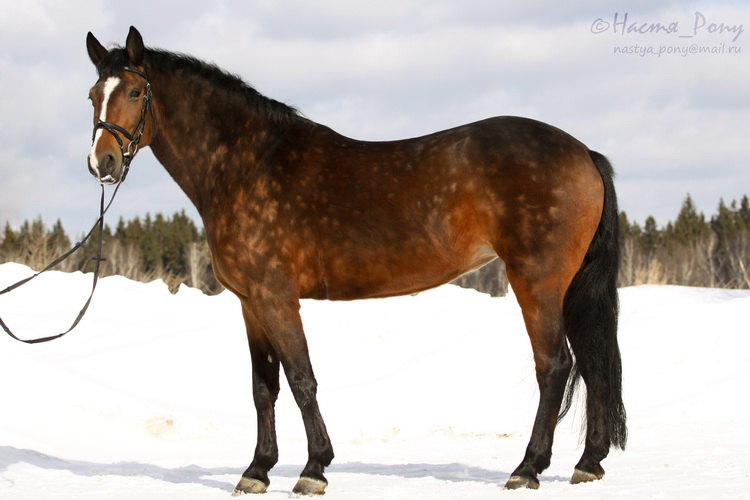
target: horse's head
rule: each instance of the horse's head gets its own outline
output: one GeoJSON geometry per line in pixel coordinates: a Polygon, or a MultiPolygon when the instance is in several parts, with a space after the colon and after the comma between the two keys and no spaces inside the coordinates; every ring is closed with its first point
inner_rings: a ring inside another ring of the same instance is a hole
{"type": "Polygon", "coordinates": [[[154,127],[151,106],[151,89],[144,67],[144,46],[142,37],[135,28],[131,27],[127,39],[125,48],[116,48],[109,51],[89,32],[87,38],[87,48],[90,59],[97,68],[99,79],[90,91],[89,97],[94,107],[94,128],[91,151],[88,157],[88,169],[102,184],[114,184],[120,182],[124,177],[130,162],[140,148],[148,145],[153,137],[154,127]]]}

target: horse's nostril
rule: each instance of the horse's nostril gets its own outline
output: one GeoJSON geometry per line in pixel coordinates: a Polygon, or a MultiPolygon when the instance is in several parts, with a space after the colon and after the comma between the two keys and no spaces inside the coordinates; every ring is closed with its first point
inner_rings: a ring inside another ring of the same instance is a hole
{"type": "Polygon", "coordinates": [[[104,159],[101,170],[102,170],[102,173],[111,173],[115,168],[115,157],[111,153],[107,153],[104,157],[104,159]]]}
{"type": "Polygon", "coordinates": [[[99,171],[102,177],[112,173],[116,170],[117,166],[116,160],[114,155],[110,153],[106,153],[101,157],[101,161],[99,167],[99,171]]]}

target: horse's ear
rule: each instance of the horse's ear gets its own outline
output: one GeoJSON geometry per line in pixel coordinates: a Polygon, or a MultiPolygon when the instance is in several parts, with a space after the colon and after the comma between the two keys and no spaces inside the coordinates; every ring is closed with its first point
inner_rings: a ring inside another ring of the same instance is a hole
{"type": "Polygon", "coordinates": [[[126,41],[126,48],[130,64],[134,66],[143,66],[144,45],[143,40],[141,35],[135,27],[131,26],[126,41]]]}
{"type": "Polygon", "coordinates": [[[86,42],[88,54],[93,64],[97,67],[103,58],[108,54],[108,50],[101,44],[91,32],[88,32],[86,42]]]}

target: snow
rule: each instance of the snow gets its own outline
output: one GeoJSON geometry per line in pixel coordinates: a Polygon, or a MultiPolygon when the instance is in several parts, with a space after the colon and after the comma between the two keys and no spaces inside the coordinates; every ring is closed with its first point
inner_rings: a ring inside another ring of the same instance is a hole
{"type": "MultiPolygon", "coordinates": [[[[498,299],[450,285],[414,296],[351,302],[303,301],[302,313],[319,388],[319,402],[337,454],[327,473],[329,499],[373,499],[600,498],[750,498],[750,407],[748,395],[750,356],[750,292],[661,286],[622,288],[620,342],[623,357],[625,401],[629,417],[630,439],[626,452],[613,451],[603,464],[608,474],[601,482],[573,486],[567,483],[582,450],[579,437],[581,406],[558,427],[551,467],[541,475],[540,491],[503,491],[502,486],[523,455],[538,400],[532,357],[519,309],[512,295],[498,299]]],[[[229,292],[210,297],[185,286],[172,296],[162,282],[138,283],[119,277],[102,278],[88,314],[68,337],[46,344],[26,346],[6,337],[0,338],[0,499],[227,499],[251,459],[255,443],[255,416],[251,395],[249,355],[238,301],[229,292]]],[[[68,328],[90,289],[90,275],[49,272],[19,290],[0,297],[0,316],[23,338],[48,335],[68,328]]],[[[288,498],[307,457],[304,428],[287,386],[283,387],[277,408],[280,460],[272,474],[267,500],[288,498]]],[[[0,265],[0,289],[29,274],[29,269],[14,263],[0,265]]]]}

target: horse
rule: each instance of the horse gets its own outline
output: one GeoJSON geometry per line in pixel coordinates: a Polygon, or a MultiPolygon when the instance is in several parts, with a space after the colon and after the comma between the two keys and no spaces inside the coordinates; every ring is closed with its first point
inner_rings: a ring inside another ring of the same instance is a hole
{"type": "Polygon", "coordinates": [[[506,482],[505,488],[539,488],[538,474],[549,466],[555,425],[569,409],[581,378],[586,386],[585,446],[570,481],[575,484],[603,478],[602,462],[612,447],[624,449],[628,435],[621,386],[621,359],[617,339],[618,300],[616,282],[619,256],[617,203],[610,161],[559,129],[535,120],[509,116],[494,117],[416,138],[382,142],[356,141],[302,116],[296,109],[266,97],[238,77],[191,56],[145,47],[141,34],[131,26],[124,47],[106,48],[89,31],[86,46],[99,78],[89,92],[94,110],[94,135],[87,166],[103,185],[122,182],[138,149],[147,146],[195,206],[202,219],[217,280],[240,299],[252,363],[252,388],[257,417],[257,443],[252,460],[233,493],[265,493],[270,483],[268,474],[279,458],[274,415],[281,365],[302,416],[308,442],[308,460],[292,493],[322,495],[328,484],[323,472],[335,455],[317,400],[317,387],[300,315],[300,299],[349,300],[410,294],[441,285],[498,257],[505,261],[507,276],[517,298],[532,347],[540,400],[525,456],[506,482]]]}

